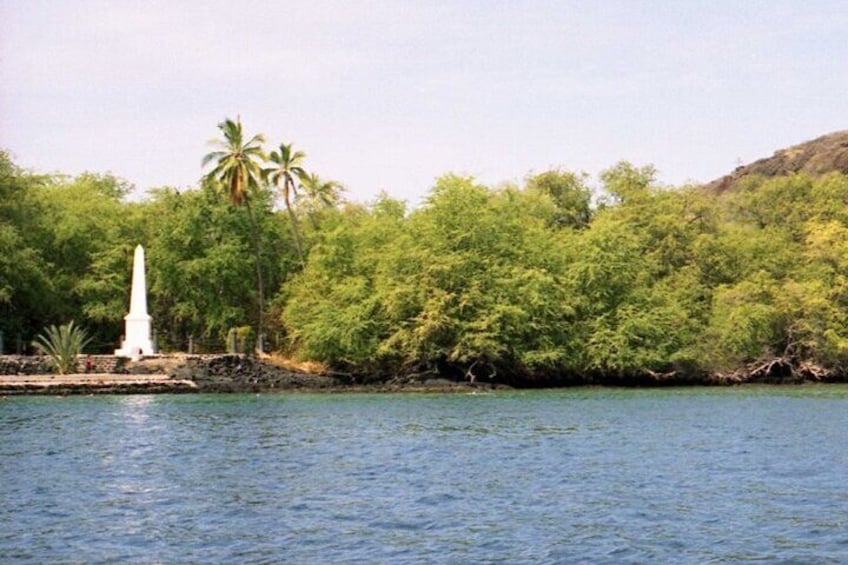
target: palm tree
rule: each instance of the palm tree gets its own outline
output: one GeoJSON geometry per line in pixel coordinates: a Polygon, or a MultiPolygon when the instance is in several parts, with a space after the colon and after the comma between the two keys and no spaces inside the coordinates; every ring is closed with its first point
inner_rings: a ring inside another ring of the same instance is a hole
{"type": "Polygon", "coordinates": [[[278,188],[282,187],[284,202],[290,218],[296,246],[302,265],[304,261],[304,257],[301,237],[298,227],[297,220],[292,207],[292,197],[297,195],[297,184],[295,179],[302,180],[308,176],[302,164],[306,156],[303,151],[293,151],[292,144],[281,143],[279,150],[270,152],[269,160],[276,166],[263,170],[264,174],[270,177],[271,183],[278,188]]]}
{"type": "Polygon", "coordinates": [[[312,173],[302,179],[301,186],[305,200],[307,212],[314,227],[317,228],[317,223],[315,216],[318,209],[322,207],[331,208],[338,204],[341,199],[341,193],[345,190],[342,184],[333,180],[325,180],[321,178],[316,174],[312,173]]]}
{"type": "Polygon", "coordinates": [[[202,163],[203,167],[216,160],[216,167],[205,177],[227,187],[229,196],[234,205],[240,206],[248,200],[250,191],[258,190],[262,172],[259,161],[265,161],[265,155],[261,145],[265,140],[261,134],[254,136],[245,143],[240,118],[235,122],[229,119],[217,125],[224,136],[224,140],[218,139],[213,140],[209,143],[219,149],[204,156],[202,163]]]}
{"type": "Polygon", "coordinates": [[[247,209],[251,227],[255,258],[258,301],[258,320],[257,335],[261,337],[264,326],[264,292],[258,231],[255,219],[250,203],[251,196],[259,189],[263,173],[260,163],[267,158],[261,146],[265,141],[264,136],[257,134],[245,142],[240,116],[235,123],[230,118],[217,125],[223,135],[223,139],[215,139],[209,143],[218,149],[202,157],[202,166],[206,167],[210,162],[215,162],[215,167],[203,178],[212,185],[224,187],[231,202],[236,206],[244,205],[247,209]]]}

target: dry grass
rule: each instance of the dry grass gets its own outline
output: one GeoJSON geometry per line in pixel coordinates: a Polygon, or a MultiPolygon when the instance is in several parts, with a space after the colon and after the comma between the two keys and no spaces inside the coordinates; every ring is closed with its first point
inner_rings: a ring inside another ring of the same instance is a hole
{"type": "Polygon", "coordinates": [[[289,371],[298,372],[316,375],[321,375],[328,372],[328,367],[322,363],[313,361],[300,362],[290,358],[275,353],[265,357],[266,361],[274,365],[289,371]]]}

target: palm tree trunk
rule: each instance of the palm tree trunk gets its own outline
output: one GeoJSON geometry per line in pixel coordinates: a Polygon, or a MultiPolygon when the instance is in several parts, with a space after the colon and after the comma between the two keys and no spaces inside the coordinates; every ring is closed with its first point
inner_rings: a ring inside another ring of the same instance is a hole
{"type": "Polygon", "coordinates": [[[261,266],[261,260],[259,236],[255,218],[248,198],[245,201],[249,217],[255,258],[255,264],[257,283],[258,305],[258,322],[256,338],[257,348],[262,340],[262,336],[264,329],[264,287],[261,266]]]}
{"type": "Polygon", "coordinates": [[[302,267],[305,267],[305,263],[301,240],[296,217],[292,209],[290,201],[288,186],[284,192],[284,199],[286,208],[290,218],[296,246],[302,267]]]}

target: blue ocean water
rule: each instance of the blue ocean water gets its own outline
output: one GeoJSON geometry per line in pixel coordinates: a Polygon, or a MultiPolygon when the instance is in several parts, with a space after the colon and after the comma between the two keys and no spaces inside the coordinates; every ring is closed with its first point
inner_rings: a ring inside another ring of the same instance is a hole
{"type": "Polygon", "coordinates": [[[641,390],[595,389],[467,395],[373,395],[359,394],[191,395],[7,398],[0,402],[0,563],[825,563],[848,563],[848,386],[828,386],[709,388],[641,390]]]}

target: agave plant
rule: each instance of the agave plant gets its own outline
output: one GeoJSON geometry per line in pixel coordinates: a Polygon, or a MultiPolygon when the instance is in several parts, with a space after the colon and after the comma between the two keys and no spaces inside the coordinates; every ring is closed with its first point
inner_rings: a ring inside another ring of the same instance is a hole
{"type": "Polygon", "coordinates": [[[67,324],[58,327],[51,325],[33,341],[33,346],[49,357],[59,375],[71,373],[76,371],[77,358],[90,341],[84,329],[77,326],[72,321],[67,324]]]}

